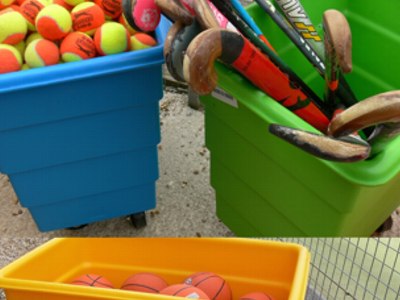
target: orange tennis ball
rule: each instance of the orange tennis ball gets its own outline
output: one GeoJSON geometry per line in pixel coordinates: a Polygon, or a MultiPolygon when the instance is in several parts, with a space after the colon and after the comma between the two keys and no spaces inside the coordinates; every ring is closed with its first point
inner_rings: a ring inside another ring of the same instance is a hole
{"type": "Polygon", "coordinates": [[[94,36],[95,45],[97,50],[100,55],[107,55],[125,52],[130,49],[130,37],[128,32],[126,28],[121,24],[114,22],[107,22],[97,29],[94,36]]]}
{"type": "Polygon", "coordinates": [[[37,30],[44,38],[52,41],[56,41],[60,40],[66,36],[70,32],[72,28],[72,19],[69,11],[63,7],[54,3],[43,8],[38,14],[35,21],[35,25],[37,30]]]}
{"type": "Polygon", "coordinates": [[[50,3],[46,0],[25,0],[20,6],[20,11],[24,18],[25,18],[28,25],[28,29],[32,31],[36,31],[35,22],[36,17],[41,10],[50,3]]]}
{"type": "Polygon", "coordinates": [[[71,284],[76,285],[90,286],[94,287],[107,288],[114,288],[114,286],[111,281],[110,281],[106,278],[100,275],[94,274],[86,274],[81,276],[80,276],[71,281],[71,284]]]}
{"type": "Polygon", "coordinates": [[[12,46],[16,48],[14,49],[16,49],[20,52],[21,56],[23,56],[25,51],[26,46],[26,42],[23,40],[17,44],[16,44],[12,46]]]}
{"type": "Polygon", "coordinates": [[[92,36],[97,28],[104,24],[105,20],[105,16],[103,10],[96,4],[92,2],[85,2],[80,4],[79,4],[73,8],[71,13],[73,24],[73,29],[76,31],[80,31],[88,34],[92,36]]]}
{"type": "Polygon", "coordinates": [[[82,32],[73,32],[67,35],[63,40],[60,46],[60,51],[63,62],[69,62],[78,61],[95,57],[96,55],[96,50],[94,42],[92,38],[88,35],[82,32]]]}
{"type": "Polygon", "coordinates": [[[184,283],[190,285],[194,286],[200,289],[207,294],[208,297],[212,300],[232,300],[232,294],[231,289],[228,283],[220,276],[214,273],[210,272],[199,272],[194,274],[193,274],[184,280],[184,283]]]}
{"type": "Polygon", "coordinates": [[[160,294],[174,296],[187,298],[194,299],[199,299],[210,300],[210,298],[200,289],[190,285],[182,284],[173,284],[175,285],[171,285],[164,289],[160,291],[160,294]]]}
{"type": "Polygon", "coordinates": [[[27,33],[27,24],[23,16],[18,12],[11,9],[9,11],[8,9],[0,15],[0,43],[14,45],[20,43],[25,37],[27,33]]]}
{"type": "Polygon", "coordinates": [[[239,300],[276,300],[270,295],[266,294],[262,292],[251,292],[253,293],[249,293],[240,297],[239,300]]]}
{"type": "Polygon", "coordinates": [[[157,45],[157,41],[151,36],[148,34],[140,32],[139,32],[137,33],[136,33],[131,36],[131,49],[132,51],[144,49],[152,47],[156,45],[157,45]]]}
{"type": "Polygon", "coordinates": [[[13,47],[13,46],[5,44],[0,44],[0,74],[2,74],[21,70],[22,63],[22,59],[21,55],[18,50],[13,47]]]}
{"type": "Polygon", "coordinates": [[[25,60],[29,67],[34,68],[53,65],[58,64],[60,56],[59,50],[56,44],[48,40],[42,39],[36,39],[29,44],[26,48],[24,56],[25,60]]]}
{"type": "Polygon", "coordinates": [[[106,19],[110,20],[112,19],[116,19],[121,15],[122,11],[122,0],[95,0],[94,2],[101,7],[105,14],[106,19]]]}
{"type": "Polygon", "coordinates": [[[127,278],[123,284],[122,283],[121,289],[126,290],[136,291],[150,293],[158,293],[162,290],[169,286],[164,279],[158,275],[151,273],[137,273],[127,278]]]}

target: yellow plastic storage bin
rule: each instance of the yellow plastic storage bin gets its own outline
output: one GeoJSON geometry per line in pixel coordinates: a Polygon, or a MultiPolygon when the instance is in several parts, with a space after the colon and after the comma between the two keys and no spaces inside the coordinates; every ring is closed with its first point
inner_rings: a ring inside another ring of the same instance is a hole
{"type": "Polygon", "coordinates": [[[0,270],[0,288],[4,289],[8,300],[75,300],[114,299],[123,300],[127,299],[146,300],[164,299],[169,300],[178,298],[170,296],[165,296],[112,289],[106,289],[66,284],[76,277],[86,273],[96,273],[105,276],[118,288],[128,276],[139,272],[152,272],[161,276],[170,284],[181,283],[190,274],[201,271],[207,271],[219,274],[230,284],[234,300],[247,293],[255,291],[264,291],[274,296],[276,300],[297,300],[304,299],[307,286],[310,257],[308,250],[302,246],[296,244],[250,239],[221,238],[75,238],[61,238],[51,240],[0,270]]]}

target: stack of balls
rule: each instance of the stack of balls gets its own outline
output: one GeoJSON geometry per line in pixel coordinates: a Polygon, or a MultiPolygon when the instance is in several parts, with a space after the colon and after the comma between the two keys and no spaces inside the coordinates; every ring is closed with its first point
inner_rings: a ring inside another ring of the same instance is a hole
{"type": "Polygon", "coordinates": [[[33,68],[54,65],[59,63],[79,61],[96,57],[143,49],[155,46],[157,43],[154,37],[150,34],[135,31],[126,21],[122,13],[122,5],[121,0],[97,0],[93,1],[77,0],[0,0],[0,74],[33,68]]]}
{"type": "MultiPolygon", "coordinates": [[[[184,279],[181,283],[177,283],[170,285],[160,276],[154,273],[147,273],[137,273],[130,276],[124,281],[120,287],[121,290],[158,294],[194,299],[211,300],[232,300],[232,292],[229,284],[220,275],[210,272],[198,272],[191,275],[184,279]]],[[[73,279],[70,284],[105,288],[116,288],[112,282],[101,275],[93,274],[86,274],[73,279]]],[[[272,296],[263,292],[252,292],[242,296],[237,300],[275,300],[272,296]]]]}

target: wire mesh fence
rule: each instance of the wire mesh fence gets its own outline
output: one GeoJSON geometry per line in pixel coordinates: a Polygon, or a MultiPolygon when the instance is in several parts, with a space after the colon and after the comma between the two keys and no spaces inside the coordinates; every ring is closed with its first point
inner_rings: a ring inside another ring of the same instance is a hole
{"type": "Polygon", "coordinates": [[[400,300],[400,238],[291,238],[289,239],[279,239],[279,240],[301,244],[308,248],[311,253],[312,259],[310,268],[309,287],[306,300],[329,300],[333,299],[337,300],[348,299],[366,300],[370,299],[379,300],[400,300]]]}

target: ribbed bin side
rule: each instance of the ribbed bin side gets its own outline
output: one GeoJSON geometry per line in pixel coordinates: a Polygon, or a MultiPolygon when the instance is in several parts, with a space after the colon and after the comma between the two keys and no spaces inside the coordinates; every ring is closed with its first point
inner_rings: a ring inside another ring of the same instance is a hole
{"type": "MultiPolygon", "coordinates": [[[[272,176],[276,175],[268,169],[257,166],[257,170],[253,170],[248,167],[248,160],[253,160],[254,155],[262,160],[269,160],[271,165],[276,165],[280,172],[286,174],[279,183],[283,186],[290,186],[286,179],[298,182],[306,187],[307,193],[311,193],[320,198],[335,209],[344,212],[352,210],[354,205],[354,201],[347,201],[358,197],[360,185],[348,180],[327,166],[325,162],[312,156],[273,136],[268,132],[269,120],[260,116],[254,111],[240,104],[238,108],[229,106],[213,97],[203,97],[206,109],[205,117],[206,127],[206,143],[212,153],[218,151],[218,156],[228,159],[244,173],[253,176],[258,176],[258,171],[272,176]],[[341,189],[341,198],[336,197],[338,185],[341,189]],[[239,154],[237,151],[236,146],[246,147],[239,154]],[[227,141],[223,143],[218,141],[223,139],[227,141]]],[[[250,178],[242,178],[246,182],[251,182],[250,178]]]]}
{"type": "MultiPolygon", "coordinates": [[[[60,72],[56,72],[50,66],[42,69],[27,71],[35,73],[40,70],[44,73],[41,77],[49,77],[46,83],[36,85],[32,81],[31,86],[9,91],[0,87],[0,132],[13,129],[57,121],[126,108],[134,106],[146,105],[162,98],[162,74],[161,63],[138,68],[117,70],[107,73],[107,69],[102,70],[95,64],[103,61],[106,57],[101,57],[78,63],[79,68],[70,68],[78,65],[75,63],[53,66],[60,69],[60,72]],[[90,66],[94,69],[91,73],[79,64],[90,66]],[[76,77],[67,78],[75,74],[85,78],[76,77]],[[50,68],[49,74],[43,71],[50,68]]],[[[18,81],[22,80],[37,80],[39,79],[20,72],[21,77],[14,80],[18,81]]],[[[128,60],[125,64],[135,63],[128,60]]],[[[112,62],[113,57],[107,57],[112,62]]]]}
{"type": "Polygon", "coordinates": [[[22,205],[29,207],[34,206],[58,202],[65,200],[87,196],[144,184],[149,182],[153,182],[158,178],[157,147],[149,147],[134,151],[125,152],[114,155],[80,161],[11,175],[10,179],[22,205]]]}
{"type": "Polygon", "coordinates": [[[52,122],[0,132],[1,145],[0,150],[0,168],[4,173],[11,174],[29,171],[92,158],[99,157],[141,148],[158,144],[160,140],[159,123],[159,109],[158,100],[149,99],[146,105],[135,106],[96,114],[92,114],[79,117],[60,120],[56,122],[52,122]]]}
{"type": "MultiPolygon", "coordinates": [[[[291,169],[284,168],[275,158],[273,152],[264,152],[259,150],[257,144],[262,138],[249,140],[240,135],[235,129],[231,127],[213,113],[212,108],[207,106],[208,100],[206,100],[206,143],[211,153],[211,184],[216,189],[217,207],[217,214],[228,226],[232,223],[234,227],[238,228],[238,217],[248,222],[242,225],[251,231],[231,228],[236,234],[250,236],[256,233],[269,236],[291,236],[295,234],[301,236],[369,236],[380,226],[398,205],[398,196],[400,192],[400,187],[397,183],[400,179],[398,175],[386,184],[373,187],[350,184],[344,181],[339,175],[326,177],[332,172],[328,169],[315,171],[312,164],[308,166],[303,163],[291,169]],[[328,190],[334,190],[334,194],[320,192],[314,187],[324,181],[324,186],[329,185],[328,190]],[[294,172],[299,168],[303,166],[303,173],[294,172]],[[225,208],[233,213],[222,212],[225,208]],[[232,211],[238,212],[236,217],[232,211]],[[304,172],[306,178],[301,177],[304,172]]],[[[258,128],[252,128],[253,135],[258,128]]],[[[291,162],[299,164],[299,160],[291,162]]],[[[286,158],[291,161],[290,155],[286,158]]]]}

